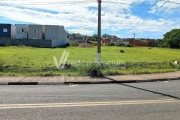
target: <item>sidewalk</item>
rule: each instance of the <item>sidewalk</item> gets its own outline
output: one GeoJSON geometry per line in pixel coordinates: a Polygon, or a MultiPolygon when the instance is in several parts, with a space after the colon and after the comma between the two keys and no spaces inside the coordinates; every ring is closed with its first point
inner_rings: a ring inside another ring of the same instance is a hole
{"type": "Polygon", "coordinates": [[[126,83],[145,82],[151,82],[160,81],[179,80],[180,78],[180,71],[176,71],[178,72],[161,73],[155,74],[150,74],[132,75],[123,75],[113,76],[109,76],[98,78],[89,77],[83,76],[61,76],[43,77],[23,77],[25,76],[20,77],[16,77],[12,76],[12,77],[5,76],[1,76],[0,79],[0,85],[53,85],[72,84],[99,84],[118,83],[126,83]]]}

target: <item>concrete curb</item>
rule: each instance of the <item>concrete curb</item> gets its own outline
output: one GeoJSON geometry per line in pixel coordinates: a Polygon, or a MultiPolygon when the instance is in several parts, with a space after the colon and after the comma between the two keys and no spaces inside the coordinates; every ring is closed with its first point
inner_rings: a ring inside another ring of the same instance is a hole
{"type": "Polygon", "coordinates": [[[151,82],[157,82],[168,81],[172,81],[179,80],[180,78],[180,77],[177,77],[173,78],[163,78],[157,79],[137,80],[132,80],[116,81],[93,81],[95,82],[89,81],[73,82],[0,82],[0,85],[63,85],[78,84],[116,84],[120,83],[118,84],[123,83],[136,83],[151,82]]]}
{"type": "Polygon", "coordinates": [[[66,82],[38,82],[38,85],[62,85],[66,82]]]}

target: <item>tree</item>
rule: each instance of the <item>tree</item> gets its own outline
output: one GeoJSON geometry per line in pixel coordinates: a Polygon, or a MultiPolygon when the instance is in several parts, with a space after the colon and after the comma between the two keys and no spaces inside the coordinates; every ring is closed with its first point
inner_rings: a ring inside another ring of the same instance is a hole
{"type": "Polygon", "coordinates": [[[82,35],[78,33],[72,33],[72,36],[75,37],[77,35],[82,35]]]}
{"type": "Polygon", "coordinates": [[[148,40],[148,46],[151,47],[156,47],[156,41],[154,40],[148,40]]]}
{"type": "Polygon", "coordinates": [[[164,36],[163,40],[163,44],[165,47],[176,48],[180,48],[180,29],[175,29],[171,30],[171,31],[166,33],[164,36]]]}
{"type": "Polygon", "coordinates": [[[98,38],[98,36],[99,35],[95,34],[92,36],[92,40],[93,38],[96,42],[98,38]]]}
{"type": "Polygon", "coordinates": [[[103,38],[107,38],[111,36],[112,35],[107,34],[103,34],[102,37],[103,38]]]}

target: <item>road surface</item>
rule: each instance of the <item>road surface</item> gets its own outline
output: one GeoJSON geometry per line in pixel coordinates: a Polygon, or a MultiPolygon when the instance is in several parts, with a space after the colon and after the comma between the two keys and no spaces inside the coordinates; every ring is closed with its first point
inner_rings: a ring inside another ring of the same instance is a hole
{"type": "Polygon", "coordinates": [[[169,82],[165,82],[143,83],[119,84],[115,84],[87,85],[69,85],[47,86],[0,86],[0,119],[4,120],[9,119],[17,120],[36,119],[44,119],[55,120],[59,119],[70,120],[84,120],[99,119],[128,120],[179,120],[180,116],[180,81],[173,81],[169,82]]]}

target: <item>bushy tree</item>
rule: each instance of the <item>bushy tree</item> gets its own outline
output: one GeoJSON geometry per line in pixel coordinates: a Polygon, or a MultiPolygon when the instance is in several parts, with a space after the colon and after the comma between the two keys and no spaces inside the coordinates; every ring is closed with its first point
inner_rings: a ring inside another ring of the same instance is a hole
{"type": "Polygon", "coordinates": [[[163,44],[165,47],[176,48],[180,48],[180,29],[175,29],[171,30],[171,31],[166,33],[164,36],[163,40],[163,44]]]}
{"type": "Polygon", "coordinates": [[[116,43],[116,46],[125,46],[125,44],[123,43],[116,43]]]}
{"type": "Polygon", "coordinates": [[[112,35],[107,34],[103,34],[102,37],[103,38],[108,38],[112,35]]]}
{"type": "Polygon", "coordinates": [[[109,43],[105,46],[115,46],[115,44],[113,43],[109,43]]]}
{"type": "Polygon", "coordinates": [[[148,46],[151,47],[156,47],[157,41],[153,40],[148,40],[148,46]]]}

